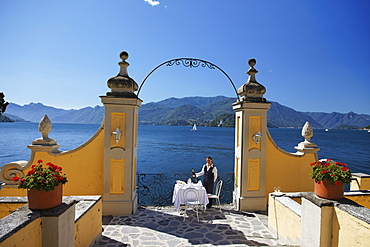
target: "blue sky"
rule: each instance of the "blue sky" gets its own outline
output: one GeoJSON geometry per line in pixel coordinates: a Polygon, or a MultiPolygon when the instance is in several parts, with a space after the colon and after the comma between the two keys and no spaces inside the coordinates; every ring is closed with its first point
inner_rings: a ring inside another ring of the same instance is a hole
{"type": "MultiPolygon", "coordinates": [[[[247,80],[248,58],[256,58],[257,80],[267,88],[265,98],[269,101],[275,101],[299,111],[357,113],[370,114],[370,2],[366,0],[342,1],[267,0],[263,1],[239,0],[228,1],[170,0],[152,1],[148,0],[70,1],[18,1],[0,0],[0,91],[4,92],[8,101],[22,105],[37,102],[64,109],[77,109],[88,106],[102,105],[99,97],[109,91],[106,81],[118,73],[119,53],[124,50],[130,52],[128,73],[139,85],[148,73],[161,63],[175,58],[188,57],[206,60],[222,68],[230,77],[238,89],[247,80]]],[[[148,78],[139,95],[145,103],[162,100],[169,97],[208,96],[221,95],[235,97],[235,92],[228,80],[220,71],[203,68],[187,68],[180,66],[162,66],[148,78]]]]}

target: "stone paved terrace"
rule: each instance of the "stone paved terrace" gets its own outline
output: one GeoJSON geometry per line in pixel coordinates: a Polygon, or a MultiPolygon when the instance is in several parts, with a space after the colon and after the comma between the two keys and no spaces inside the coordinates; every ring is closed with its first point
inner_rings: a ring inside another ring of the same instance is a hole
{"type": "Polygon", "coordinates": [[[287,246],[269,232],[267,225],[267,214],[250,212],[238,212],[231,206],[227,205],[223,205],[222,213],[216,208],[209,209],[205,211],[201,210],[199,215],[200,221],[197,223],[195,212],[189,211],[185,222],[183,222],[183,215],[176,211],[175,207],[140,207],[134,215],[130,216],[125,216],[103,217],[103,227],[104,231],[98,246],[116,247],[114,246],[171,246],[175,247],[179,246],[183,247],[188,246],[287,246]]]}

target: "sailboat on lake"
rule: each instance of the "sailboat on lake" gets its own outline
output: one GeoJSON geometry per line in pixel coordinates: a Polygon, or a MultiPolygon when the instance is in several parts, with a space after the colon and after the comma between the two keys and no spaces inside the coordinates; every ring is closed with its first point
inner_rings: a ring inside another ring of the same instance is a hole
{"type": "Polygon", "coordinates": [[[197,129],[196,124],[194,124],[192,129],[190,130],[192,131],[196,131],[197,129]]]}

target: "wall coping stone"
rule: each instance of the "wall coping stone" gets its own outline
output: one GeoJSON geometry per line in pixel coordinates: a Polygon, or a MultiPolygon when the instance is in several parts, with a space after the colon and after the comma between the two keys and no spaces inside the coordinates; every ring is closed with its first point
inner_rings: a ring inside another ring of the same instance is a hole
{"type": "Polygon", "coordinates": [[[102,200],[102,197],[100,196],[70,196],[69,199],[74,200],[77,202],[76,207],[75,218],[75,222],[76,222],[95,205],[100,201],[102,200]]]}
{"type": "Polygon", "coordinates": [[[370,175],[369,174],[361,173],[352,173],[352,176],[362,178],[370,178],[370,175]]]}
{"type": "Polygon", "coordinates": [[[19,208],[15,210],[10,214],[0,220],[0,243],[33,221],[40,217],[57,217],[59,216],[71,207],[76,203],[74,200],[64,199],[63,200],[62,204],[57,207],[47,210],[39,211],[41,210],[29,210],[28,205],[24,205],[19,208]]]}
{"type": "Polygon", "coordinates": [[[279,202],[283,205],[290,209],[293,212],[300,217],[301,217],[302,213],[302,205],[297,202],[291,199],[291,198],[295,198],[300,197],[300,193],[291,193],[283,194],[282,196],[278,196],[274,195],[274,193],[269,194],[276,199],[275,200],[279,202]]]}
{"type": "Polygon", "coordinates": [[[28,202],[27,197],[12,197],[8,196],[10,197],[0,197],[0,203],[26,203],[28,202]]]}
{"type": "MultiPolygon", "coordinates": [[[[355,202],[349,199],[345,198],[342,199],[337,201],[335,200],[322,199],[315,195],[315,193],[311,192],[301,192],[302,196],[303,197],[316,205],[320,207],[329,206],[334,206],[340,209],[361,220],[369,224],[370,224],[370,209],[362,206],[355,202]]],[[[345,192],[345,196],[358,195],[365,195],[363,194],[370,196],[370,191],[364,191],[355,193],[351,192],[345,192]]]]}
{"type": "MultiPolygon", "coordinates": [[[[301,192],[301,196],[314,204],[319,207],[329,206],[334,206],[335,203],[339,201],[325,199],[319,197],[313,192],[301,192]]],[[[338,200],[340,201],[342,200],[338,200]]]]}
{"type": "Polygon", "coordinates": [[[0,197],[0,203],[24,203],[26,204],[15,210],[9,215],[5,216],[4,218],[0,219],[0,243],[30,223],[38,218],[43,217],[58,217],[66,211],[71,207],[76,204],[75,222],[79,219],[93,206],[99,201],[101,200],[101,196],[63,196],[63,200],[62,204],[54,208],[47,210],[29,210],[27,202],[27,197],[0,197]]]}
{"type": "Polygon", "coordinates": [[[341,203],[336,203],[335,206],[336,207],[342,210],[359,219],[366,222],[368,224],[370,224],[370,209],[362,206],[351,200],[346,198],[344,198],[344,199],[339,202],[341,203]]]}

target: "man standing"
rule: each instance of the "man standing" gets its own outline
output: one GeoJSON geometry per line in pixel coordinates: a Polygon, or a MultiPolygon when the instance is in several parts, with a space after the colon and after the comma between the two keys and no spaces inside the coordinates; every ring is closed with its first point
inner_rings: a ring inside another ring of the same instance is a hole
{"type": "MultiPolygon", "coordinates": [[[[213,161],[211,156],[207,156],[206,159],[206,163],[207,164],[203,165],[202,170],[198,173],[196,173],[196,177],[204,175],[203,184],[206,190],[207,194],[213,194],[214,190],[214,183],[216,180],[218,175],[217,170],[218,169],[214,166],[213,161]]],[[[212,200],[214,199],[209,199],[209,203],[205,206],[209,209],[212,205],[212,200]]]]}

